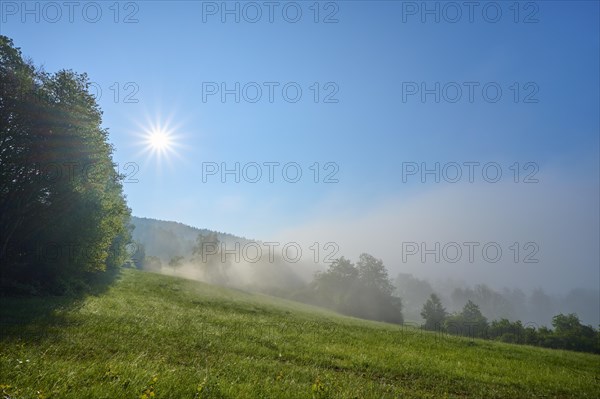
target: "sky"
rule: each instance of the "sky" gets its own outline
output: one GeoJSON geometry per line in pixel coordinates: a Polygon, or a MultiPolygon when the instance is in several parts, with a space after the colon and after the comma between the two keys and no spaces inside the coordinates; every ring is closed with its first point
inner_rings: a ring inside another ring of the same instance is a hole
{"type": "Polygon", "coordinates": [[[0,1],[0,33],[11,38],[24,54],[50,73],[65,68],[88,74],[114,148],[114,158],[125,177],[124,190],[134,215],[169,220],[261,240],[300,243],[307,257],[315,241],[324,256],[334,242],[336,255],[355,258],[364,251],[383,259],[392,274],[402,271],[420,276],[488,283],[493,286],[542,287],[558,294],[574,287],[597,288],[600,284],[599,72],[600,68],[599,2],[593,1],[500,2],[310,1],[286,2],[206,2],[202,1],[74,2],[0,1]]]}

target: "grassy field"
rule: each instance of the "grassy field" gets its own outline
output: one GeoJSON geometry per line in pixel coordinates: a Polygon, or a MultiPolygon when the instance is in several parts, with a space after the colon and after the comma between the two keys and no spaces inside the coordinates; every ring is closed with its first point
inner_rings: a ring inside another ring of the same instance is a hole
{"type": "Polygon", "coordinates": [[[115,283],[102,293],[75,301],[60,299],[1,299],[2,334],[0,344],[0,398],[319,398],[600,398],[600,356],[444,336],[409,328],[354,319],[284,300],[216,287],[192,281],[125,269],[115,283]]]}

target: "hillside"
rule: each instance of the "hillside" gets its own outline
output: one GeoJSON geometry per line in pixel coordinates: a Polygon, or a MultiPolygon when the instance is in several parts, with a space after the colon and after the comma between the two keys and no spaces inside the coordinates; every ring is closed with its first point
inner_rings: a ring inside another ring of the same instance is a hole
{"type": "Polygon", "coordinates": [[[523,397],[570,398],[596,398],[600,396],[598,377],[600,356],[438,335],[409,328],[343,317],[320,309],[262,295],[222,288],[184,279],[125,269],[114,283],[103,292],[70,303],[58,298],[3,299],[0,309],[3,333],[0,342],[0,391],[3,398],[280,398],[459,398],[516,398],[523,397]]]}
{"type": "Polygon", "coordinates": [[[199,234],[206,235],[215,234],[220,243],[219,250],[228,249],[242,248],[249,243],[256,243],[260,245],[260,241],[256,241],[226,233],[192,227],[179,222],[165,221],[149,218],[132,217],[131,222],[135,227],[132,234],[133,241],[142,245],[146,256],[158,257],[162,262],[160,266],[144,264],[142,268],[148,271],[159,272],[165,274],[174,274],[173,268],[168,267],[169,260],[178,256],[182,257],[181,264],[178,268],[177,275],[192,279],[258,291],[285,296],[303,287],[307,279],[317,269],[317,265],[312,265],[302,262],[291,264],[282,259],[280,255],[275,253],[272,260],[265,251],[258,261],[249,261],[241,255],[242,251],[238,251],[239,260],[235,255],[228,255],[223,262],[220,252],[211,259],[211,266],[220,271],[216,277],[206,274],[206,266],[198,263],[198,258],[194,259],[193,251],[199,234]]]}
{"type": "Polygon", "coordinates": [[[242,244],[249,241],[245,238],[226,233],[218,232],[206,229],[201,229],[177,222],[138,217],[132,216],[131,222],[135,227],[132,234],[134,240],[145,245],[146,254],[150,256],[155,256],[167,261],[172,257],[180,255],[186,257],[191,256],[193,247],[196,243],[196,239],[199,234],[203,234],[216,233],[218,238],[221,242],[228,243],[239,242],[242,244]]]}

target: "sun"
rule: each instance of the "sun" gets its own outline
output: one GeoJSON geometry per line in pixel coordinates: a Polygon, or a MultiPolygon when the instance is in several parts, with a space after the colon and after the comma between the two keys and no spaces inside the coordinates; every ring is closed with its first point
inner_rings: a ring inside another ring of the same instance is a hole
{"type": "Polygon", "coordinates": [[[159,158],[167,158],[176,154],[176,147],[178,147],[178,137],[173,127],[168,124],[156,122],[149,124],[143,128],[140,134],[144,147],[143,151],[152,156],[159,158]]]}
{"type": "Polygon", "coordinates": [[[168,131],[157,130],[150,133],[147,138],[148,143],[151,148],[156,151],[162,151],[169,150],[172,146],[172,138],[168,131]]]}
{"type": "Polygon", "coordinates": [[[159,112],[155,112],[135,122],[137,128],[131,133],[137,139],[131,144],[138,148],[137,156],[142,156],[147,163],[153,162],[160,170],[165,166],[170,166],[175,159],[183,159],[182,155],[180,151],[185,148],[184,142],[186,137],[182,132],[183,124],[182,118],[177,118],[173,115],[164,115],[159,112]],[[173,123],[174,119],[179,122],[173,123]]]}

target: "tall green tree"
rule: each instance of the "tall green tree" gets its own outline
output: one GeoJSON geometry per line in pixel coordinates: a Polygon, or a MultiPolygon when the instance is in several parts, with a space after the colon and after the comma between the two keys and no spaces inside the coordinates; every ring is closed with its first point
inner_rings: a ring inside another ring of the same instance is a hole
{"type": "Polygon", "coordinates": [[[445,328],[449,333],[471,337],[487,338],[488,333],[488,322],[486,317],[481,312],[478,305],[470,300],[468,300],[460,313],[447,317],[445,321],[445,328]]]}
{"type": "Polygon", "coordinates": [[[572,313],[567,315],[561,314],[555,315],[552,320],[552,324],[555,329],[554,334],[555,347],[562,349],[575,350],[575,351],[600,352],[599,334],[590,326],[586,326],[581,323],[577,314],[572,313]]]}
{"type": "Polygon", "coordinates": [[[356,309],[357,304],[354,296],[358,287],[358,270],[352,262],[342,256],[331,263],[327,271],[316,274],[313,284],[321,301],[325,305],[343,313],[349,314],[356,309]]]}
{"type": "Polygon", "coordinates": [[[443,326],[443,324],[448,314],[443,306],[439,297],[434,293],[432,293],[427,301],[423,306],[421,313],[421,315],[425,321],[424,328],[428,330],[439,331],[443,326]]]}
{"type": "Polygon", "coordinates": [[[356,266],[342,256],[331,264],[326,272],[317,273],[312,284],[321,303],[338,311],[347,314],[363,318],[399,323],[403,322],[401,299],[392,295],[394,289],[382,261],[368,254],[361,254],[356,266]]]}
{"type": "Polygon", "coordinates": [[[128,257],[126,246],[130,239],[129,219],[130,215],[122,190],[122,177],[117,173],[112,158],[113,147],[108,143],[108,131],[102,127],[101,111],[88,90],[90,83],[86,75],[64,70],[51,74],[35,69],[31,63],[24,61],[20,51],[7,36],[0,36],[0,160],[0,284],[6,287],[14,283],[35,285],[53,289],[73,281],[81,281],[91,274],[122,265],[128,257]]]}
{"type": "Polygon", "coordinates": [[[366,253],[364,253],[359,256],[359,260],[356,265],[358,272],[359,278],[365,286],[376,290],[385,295],[391,296],[394,290],[394,286],[392,284],[382,260],[378,259],[371,255],[366,253]]]}

